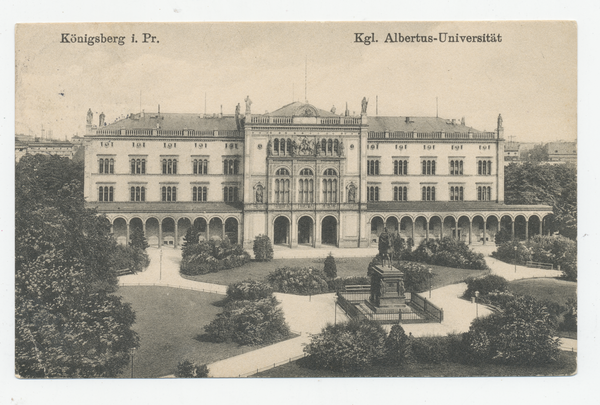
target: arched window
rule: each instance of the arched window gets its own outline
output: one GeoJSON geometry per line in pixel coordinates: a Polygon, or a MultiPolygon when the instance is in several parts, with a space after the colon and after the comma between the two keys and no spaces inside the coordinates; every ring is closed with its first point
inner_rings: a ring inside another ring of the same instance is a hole
{"type": "Polygon", "coordinates": [[[483,164],[481,160],[480,159],[477,163],[477,171],[478,175],[482,175],[483,174],[482,171],[482,164],[483,164]]]}
{"type": "Polygon", "coordinates": [[[451,175],[455,175],[455,168],[454,164],[455,162],[456,161],[452,160],[450,162],[450,173],[451,175]]]}
{"type": "Polygon", "coordinates": [[[292,153],[293,145],[293,141],[292,143],[291,139],[287,139],[287,145],[286,143],[287,148],[286,151],[287,155],[291,155],[292,153]]]}
{"type": "Polygon", "coordinates": [[[326,154],[326,151],[327,141],[324,137],[321,142],[321,149],[323,154],[326,154]]]}
{"type": "Polygon", "coordinates": [[[162,162],[162,172],[163,174],[167,174],[167,159],[163,159],[162,162]]]}
{"type": "MultiPolygon", "coordinates": [[[[298,201],[301,203],[314,203],[314,180],[311,178],[306,178],[304,179],[300,178],[298,184],[298,201]]],[[[309,168],[305,168],[300,171],[300,176],[313,176],[313,171],[309,168]]]]}
{"type": "Polygon", "coordinates": [[[435,175],[436,173],[436,164],[435,160],[431,162],[431,175],[435,175]]]}
{"type": "Polygon", "coordinates": [[[114,174],[114,159],[111,158],[110,161],[110,174],[114,174]]]}
{"type": "Polygon", "coordinates": [[[332,145],[333,145],[332,139],[328,139],[327,144],[327,152],[328,154],[332,154],[332,149],[333,149],[332,145]]]}
{"type": "Polygon", "coordinates": [[[311,176],[313,175],[313,171],[309,168],[305,168],[300,171],[300,175],[303,176],[311,176]]]}
{"type": "Polygon", "coordinates": [[[337,176],[337,171],[336,173],[335,169],[329,168],[330,169],[326,169],[323,174],[325,176],[337,176]]]}
{"type": "Polygon", "coordinates": [[[282,138],[280,141],[280,154],[284,154],[286,149],[286,143],[285,139],[282,138]]]}
{"type": "MultiPolygon", "coordinates": [[[[328,179],[323,179],[323,197],[322,202],[329,203],[333,203],[337,202],[338,183],[336,178],[330,178],[328,179]]],[[[336,177],[337,173],[334,169],[331,168],[324,170],[323,175],[325,176],[336,177]]]]}
{"type": "Polygon", "coordinates": [[[288,169],[284,168],[281,168],[277,170],[276,173],[277,176],[289,176],[289,172],[288,169]]]}
{"type": "Polygon", "coordinates": [[[99,159],[99,173],[102,174],[104,173],[104,159],[99,159]]]}
{"type": "MultiPolygon", "coordinates": [[[[275,185],[274,202],[279,203],[290,203],[290,182],[289,178],[280,178],[275,180],[275,185]]],[[[281,168],[276,171],[276,176],[286,177],[290,176],[289,170],[285,168],[281,168]]]]}
{"type": "Polygon", "coordinates": [[[136,159],[131,159],[131,174],[136,174],[136,159]]]}
{"type": "Polygon", "coordinates": [[[273,151],[278,154],[279,154],[279,139],[275,138],[273,142],[273,151]]]}
{"type": "Polygon", "coordinates": [[[333,147],[334,155],[338,155],[339,153],[339,142],[336,138],[334,141],[333,147]]]}

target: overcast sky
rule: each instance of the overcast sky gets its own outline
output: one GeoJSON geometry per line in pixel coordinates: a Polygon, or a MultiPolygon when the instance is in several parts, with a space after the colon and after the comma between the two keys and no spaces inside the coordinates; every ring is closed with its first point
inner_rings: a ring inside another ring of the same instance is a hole
{"type": "Polygon", "coordinates": [[[54,139],[84,133],[86,112],[92,108],[95,123],[100,112],[104,112],[109,123],[120,116],[140,111],[140,90],[142,110],[156,111],[159,103],[163,112],[204,112],[206,95],[208,113],[233,113],[235,105],[250,94],[254,114],[273,111],[294,100],[304,101],[305,57],[307,61],[307,98],[311,104],[328,111],[333,104],[342,113],[347,102],[351,112],[360,110],[362,96],[369,98],[369,115],[375,115],[376,95],[379,100],[379,116],[435,116],[438,96],[440,118],[466,118],[466,124],[481,130],[494,130],[499,112],[503,117],[506,137],[514,136],[516,141],[529,142],[576,140],[577,41],[575,23],[556,22],[446,23],[366,23],[190,24],[142,24],[20,25],[16,33],[16,133],[39,134],[42,126],[53,131],[54,139]],[[462,35],[500,34],[503,42],[491,43],[385,43],[387,32],[438,37],[443,32],[462,35]],[[93,36],[125,36],[125,45],[61,43],[63,33],[93,36]],[[354,42],[356,32],[374,33],[378,42],[367,45],[354,42]],[[144,32],[154,34],[158,43],[142,43],[144,32]],[[137,43],[131,43],[132,34],[136,35],[137,43]]]}

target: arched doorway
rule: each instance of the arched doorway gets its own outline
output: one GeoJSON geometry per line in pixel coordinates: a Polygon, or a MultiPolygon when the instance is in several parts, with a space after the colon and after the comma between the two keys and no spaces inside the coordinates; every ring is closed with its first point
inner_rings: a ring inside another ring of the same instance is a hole
{"type": "Polygon", "coordinates": [[[337,246],[337,221],[335,217],[331,216],[328,216],[323,219],[322,223],[321,234],[322,232],[321,239],[321,243],[324,244],[337,246]]]}
{"type": "Polygon", "coordinates": [[[155,218],[149,218],[146,222],[146,227],[147,239],[149,246],[160,247],[159,236],[159,221],[155,218]]]}
{"type": "Polygon", "coordinates": [[[313,245],[313,222],[312,217],[304,216],[299,219],[298,224],[298,244],[313,245]]]}
{"type": "Polygon", "coordinates": [[[472,220],[472,233],[471,237],[472,243],[484,243],[484,218],[480,215],[476,215],[472,220]]]}
{"type": "Polygon", "coordinates": [[[195,219],[193,225],[196,230],[198,233],[199,237],[199,241],[206,240],[208,239],[207,230],[207,223],[206,219],[200,217],[195,219]]]}
{"type": "Polygon", "coordinates": [[[441,239],[442,235],[441,236],[442,230],[442,221],[441,217],[437,216],[432,216],[429,221],[429,238],[432,239],[441,239]]]}
{"type": "Polygon", "coordinates": [[[177,227],[177,231],[178,235],[177,236],[178,246],[183,246],[184,240],[185,237],[188,231],[191,227],[191,221],[187,218],[181,218],[178,220],[177,227]]]}
{"type": "Polygon", "coordinates": [[[528,235],[530,238],[536,235],[542,235],[541,224],[540,218],[536,215],[534,214],[529,217],[528,226],[528,235]]]}
{"type": "Polygon", "coordinates": [[[390,233],[396,234],[399,230],[399,226],[398,221],[396,217],[389,217],[386,222],[386,228],[389,234],[390,233]]]}
{"type": "Polygon", "coordinates": [[[412,240],[413,236],[412,234],[413,228],[413,221],[411,217],[406,216],[401,218],[399,227],[400,229],[400,235],[406,239],[411,238],[412,240]]]}
{"type": "Polygon", "coordinates": [[[113,235],[117,243],[124,245],[128,244],[127,237],[127,222],[122,218],[116,218],[113,223],[113,235]]]}
{"type": "Polygon", "coordinates": [[[486,230],[487,242],[495,243],[495,237],[496,235],[499,231],[500,224],[498,219],[499,218],[494,215],[489,215],[486,221],[486,230]]]}
{"type": "Polygon", "coordinates": [[[175,223],[173,219],[169,217],[163,219],[162,224],[162,240],[163,246],[169,246],[173,247],[175,244],[175,223]]]}
{"type": "Polygon", "coordinates": [[[527,235],[527,223],[526,218],[522,215],[517,215],[514,222],[515,222],[515,238],[518,240],[525,240],[527,235]]]}
{"type": "Polygon", "coordinates": [[[455,218],[451,216],[448,216],[444,218],[443,223],[443,233],[442,237],[450,237],[454,239],[456,239],[455,235],[456,231],[457,225],[455,218]]]}
{"type": "Polygon", "coordinates": [[[378,216],[376,216],[371,219],[371,230],[370,243],[376,245],[377,245],[378,241],[378,236],[383,232],[384,226],[384,222],[382,218],[378,216]]]}
{"type": "Polygon", "coordinates": [[[468,244],[472,244],[472,236],[470,232],[471,223],[469,217],[465,216],[460,216],[458,219],[458,225],[457,229],[453,231],[453,236],[458,239],[468,244]]]}
{"type": "Polygon", "coordinates": [[[225,233],[229,240],[232,244],[237,244],[238,242],[238,222],[236,218],[228,218],[225,222],[225,233]]]}
{"type": "Polygon", "coordinates": [[[209,239],[222,240],[223,236],[223,223],[221,219],[217,217],[215,217],[210,220],[208,230],[209,235],[209,239]]]}
{"type": "Polygon", "coordinates": [[[274,224],[273,243],[277,245],[285,245],[289,244],[289,234],[290,224],[288,218],[283,216],[279,216],[279,217],[275,219],[274,224]]]}

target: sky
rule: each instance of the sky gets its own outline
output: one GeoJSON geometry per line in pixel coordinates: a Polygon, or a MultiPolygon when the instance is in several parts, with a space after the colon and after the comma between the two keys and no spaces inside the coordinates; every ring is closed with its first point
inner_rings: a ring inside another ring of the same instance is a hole
{"type": "Polygon", "coordinates": [[[568,22],[398,23],[364,23],[250,23],[74,24],[18,25],[16,32],[16,133],[40,135],[42,129],[51,130],[54,138],[63,139],[84,134],[86,111],[92,108],[95,123],[100,112],[105,112],[107,123],[133,112],[157,110],[159,103],[163,112],[204,113],[214,113],[233,114],[235,106],[249,94],[254,114],[273,111],[295,100],[304,101],[306,83],[306,99],[316,107],[328,110],[334,105],[340,113],[347,102],[350,112],[359,112],[362,96],[369,98],[369,114],[386,116],[435,116],[437,97],[439,116],[448,119],[465,117],[467,124],[479,130],[494,130],[499,112],[503,116],[506,138],[524,142],[542,142],[576,139],[576,25],[568,22]],[[387,34],[437,37],[445,33],[463,35],[500,34],[502,43],[385,42],[387,34]],[[124,36],[124,45],[109,43],[62,43],[62,34],[118,36],[124,36]],[[367,45],[356,41],[356,33],[362,33],[361,39],[373,32],[378,42],[367,45]],[[143,43],[143,32],[155,36],[155,42],[143,43]]]}

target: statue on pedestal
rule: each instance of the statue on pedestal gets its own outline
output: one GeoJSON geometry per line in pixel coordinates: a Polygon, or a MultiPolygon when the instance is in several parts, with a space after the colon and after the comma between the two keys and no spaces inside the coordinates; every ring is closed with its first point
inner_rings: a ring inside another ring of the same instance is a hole
{"type": "Polygon", "coordinates": [[[247,115],[251,114],[251,106],[252,102],[247,94],[247,97],[244,99],[246,106],[245,114],[247,115]]]}
{"type": "Polygon", "coordinates": [[[387,232],[387,228],[384,228],[383,232],[380,234],[379,239],[378,247],[379,255],[382,259],[382,265],[385,265],[385,260],[387,259],[391,268],[391,255],[392,251],[391,246],[391,239],[389,233],[387,232]]]}
{"type": "Polygon", "coordinates": [[[89,108],[87,114],[87,120],[86,120],[88,125],[91,125],[92,123],[93,117],[93,113],[91,109],[92,108],[89,108]]]}
{"type": "Polygon", "coordinates": [[[368,99],[367,101],[366,97],[363,97],[361,104],[361,109],[362,107],[361,114],[367,114],[368,99]]]}
{"type": "Polygon", "coordinates": [[[351,203],[355,203],[356,201],[356,186],[355,188],[354,184],[350,184],[349,188],[348,189],[348,202],[351,203]]]}
{"type": "Polygon", "coordinates": [[[101,127],[105,125],[105,114],[102,112],[99,116],[99,127],[101,127]]]}
{"type": "Polygon", "coordinates": [[[503,127],[503,120],[501,116],[501,114],[499,114],[498,119],[497,125],[498,129],[502,129],[503,127]]]}
{"type": "Polygon", "coordinates": [[[263,188],[260,184],[256,186],[256,203],[263,203],[263,188]]]}

